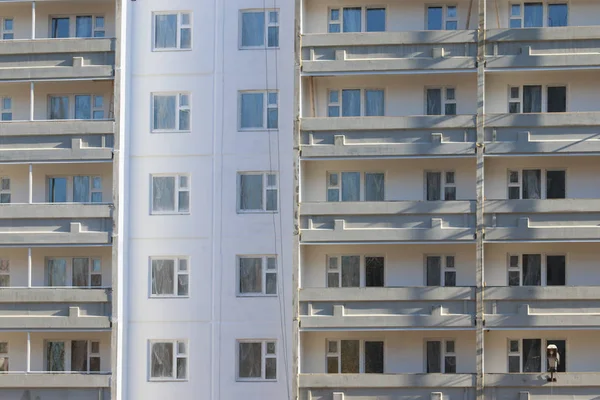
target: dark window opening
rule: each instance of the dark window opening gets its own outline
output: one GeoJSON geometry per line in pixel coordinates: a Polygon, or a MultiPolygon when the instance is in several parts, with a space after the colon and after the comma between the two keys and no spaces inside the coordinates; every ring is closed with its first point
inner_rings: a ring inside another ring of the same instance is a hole
{"type": "Polygon", "coordinates": [[[565,256],[559,256],[547,256],[547,286],[564,286],[566,283],[566,263],[565,256]]]}
{"type": "Polygon", "coordinates": [[[383,342],[379,341],[365,341],[365,373],[384,373],[384,346],[383,342]]]}
{"type": "Polygon", "coordinates": [[[566,175],[565,171],[546,171],[546,195],[547,199],[562,199],[566,198],[566,175]]]}
{"type": "Polygon", "coordinates": [[[558,87],[548,87],[547,92],[548,90],[547,107],[547,112],[566,112],[566,87],[562,86],[558,87]]]}
{"type": "Polygon", "coordinates": [[[384,287],[384,257],[365,257],[365,279],[366,277],[365,285],[368,287],[384,287]]]}

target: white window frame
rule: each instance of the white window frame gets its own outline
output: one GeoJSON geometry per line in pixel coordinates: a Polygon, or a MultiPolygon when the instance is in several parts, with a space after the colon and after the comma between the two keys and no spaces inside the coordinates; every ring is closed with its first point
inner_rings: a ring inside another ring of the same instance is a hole
{"type": "Polygon", "coordinates": [[[238,255],[236,258],[236,270],[237,274],[236,285],[236,291],[237,297],[278,297],[278,260],[276,255],[238,255]],[[255,292],[243,293],[240,291],[241,281],[241,274],[240,272],[242,259],[254,259],[257,258],[261,259],[261,292],[255,292]],[[267,275],[275,275],[275,293],[266,293],[267,275]],[[273,263],[270,264],[271,259],[273,263]]]}
{"type": "Polygon", "coordinates": [[[354,171],[345,171],[340,170],[336,171],[327,171],[326,192],[325,194],[327,202],[342,202],[342,173],[356,173],[360,174],[359,201],[366,201],[366,189],[367,191],[366,182],[366,174],[379,174],[383,175],[384,179],[384,202],[385,200],[385,193],[386,179],[387,177],[385,171],[368,171],[364,172],[354,171]],[[338,190],[338,200],[334,201],[330,201],[328,196],[329,190],[338,190]],[[337,175],[337,185],[332,184],[331,177],[337,175]]]}
{"type": "Polygon", "coordinates": [[[269,46],[268,40],[269,32],[269,28],[278,28],[278,44],[280,39],[280,10],[276,8],[267,9],[242,9],[239,13],[239,25],[238,30],[239,34],[238,41],[240,50],[272,49],[274,50],[279,49],[279,45],[275,46],[269,46]],[[243,14],[248,13],[258,13],[260,12],[264,14],[264,42],[262,45],[254,46],[243,46],[243,14]],[[276,16],[276,21],[271,21],[271,16],[274,12],[276,16]]]}
{"type": "Polygon", "coordinates": [[[149,298],[185,298],[190,297],[190,256],[151,256],[149,259],[149,298]],[[173,261],[174,265],[173,288],[173,293],[169,294],[154,294],[152,290],[153,269],[152,265],[153,261],[173,261]],[[178,284],[180,276],[188,276],[188,294],[178,294],[178,284]]]}
{"type": "Polygon", "coordinates": [[[438,257],[441,259],[440,278],[441,287],[455,287],[459,286],[457,282],[457,275],[458,277],[456,266],[456,254],[447,253],[443,254],[433,253],[431,254],[425,254],[424,261],[424,274],[423,278],[424,286],[427,286],[427,259],[430,257],[438,257]],[[446,286],[446,272],[453,272],[455,275],[455,286],[446,286]],[[453,266],[449,266],[449,261],[451,258],[453,266]]]}
{"type": "Polygon", "coordinates": [[[275,131],[279,130],[279,92],[276,90],[244,90],[238,92],[238,131],[261,131],[265,130],[270,131],[275,131]],[[263,123],[263,127],[242,127],[242,94],[263,94],[263,117],[262,115],[263,123]],[[278,116],[275,127],[268,127],[268,118],[269,110],[277,110],[278,116]],[[270,103],[270,94],[275,94],[277,98],[277,103],[270,103]]]}
{"type": "Polygon", "coordinates": [[[96,374],[104,372],[101,367],[102,363],[102,358],[100,355],[100,349],[103,342],[99,339],[64,339],[59,338],[55,339],[47,339],[43,341],[43,352],[44,350],[43,362],[44,370],[47,366],[48,361],[46,355],[48,342],[63,342],[65,351],[64,354],[64,362],[65,372],[75,372],[71,363],[72,346],[72,342],[77,341],[86,341],[87,345],[87,356],[86,363],[87,371],[79,372],[85,374],[96,374]],[[99,358],[99,371],[91,371],[91,358],[99,358]],[[98,347],[98,352],[92,352],[94,342],[98,347]]]}
{"type": "Polygon", "coordinates": [[[519,2],[513,1],[509,3],[508,12],[508,29],[524,29],[524,3],[541,3],[543,8],[542,23],[542,27],[551,27],[548,25],[549,9],[549,5],[557,4],[566,5],[568,10],[567,13],[567,27],[571,26],[570,22],[570,18],[571,10],[569,5],[570,1],[566,0],[562,1],[554,0],[549,1],[547,0],[539,0],[535,1],[527,1],[519,2]],[[511,28],[511,20],[520,20],[520,28],[511,28]],[[512,11],[513,6],[519,6],[520,10],[519,16],[513,16],[512,11]]]}
{"type": "Polygon", "coordinates": [[[169,381],[185,382],[189,380],[189,341],[186,339],[152,339],[148,341],[148,381],[164,382],[169,381]],[[155,344],[172,344],[173,348],[172,373],[172,377],[152,377],[152,346],[155,344]],[[177,363],[178,359],[186,359],[185,378],[177,378],[177,363]],[[183,344],[185,352],[180,352],[179,345],[183,344]]]}
{"type": "Polygon", "coordinates": [[[457,91],[456,87],[452,86],[429,86],[425,88],[425,93],[424,97],[425,101],[425,115],[435,115],[433,114],[428,114],[427,93],[428,90],[439,89],[441,92],[441,116],[449,115],[453,116],[458,114],[457,91]],[[446,114],[446,105],[452,105],[453,103],[455,106],[455,114],[446,114]],[[449,90],[453,90],[454,96],[453,100],[448,98],[449,90]]]}
{"type": "Polygon", "coordinates": [[[9,342],[7,341],[4,341],[0,342],[0,361],[2,361],[0,364],[0,373],[3,372],[9,372],[10,370],[10,356],[9,358],[10,351],[9,342]]]}
{"type": "Polygon", "coordinates": [[[152,13],[152,51],[156,52],[169,51],[191,51],[193,48],[193,15],[192,11],[160,11],[152,13]],[[176,47],[163,48],[156,46],[156,27],[157,29],[156,18],[160,15],[177,15],[176,43],[176,47]],[[190,31],[190,47],[182,48],[181,45],[182,30],[189,29],[190,31]],[[189,23],[185,24],[183,22],[183,15],[189,15],[189,23]]]}
{"type": "Polygon", "coordinates": [[[237,177],[237,191],[236,196],[237,208],[237,212],[241,214],[250,213],[275,213],[279,212],[279,190],[278,186],[279,178],[277,171],[268,172],[262,171],[251,172],[253,171],[244,171],[242,172],[238,172],[237,177]],[[262,205],[262,209],[241,209],[241,175],[262,175],[263,182],[262,205]],[[267,191],[276,191],[276,204],[274,210],[267,210],[267,191]],[[269,176],[275,176],[275,185],[269,185],[269,176]]]}
{"type": "MultiPolygon", "coordinates": [[[[71,283],[65,287],[88,289],[97,289],[110,287],[102,285],[102,258],[97,256],[74,256],[70,257],[52,256],[50,257],[45,257],[44,262],[44,281],[45,283],[47,280],[46,272],[49,260],[65,260],[67,269],[66,274],[67,283],[71,283]],[[89,268],[88,278],[90,285],[88,286],[73,286],[73,267],[74,259],[87,259],[89,268]],[[92,278],[95,276],[100,276],[101,286],[96,286],[92,285],[92,278]],[[99,265],[99,269],[95,268],[99,265]]],[[[54,287],[59,288],[63,286],[48,286],[44,283],[44,288],[45,287],[54,287]]]]}
{"type": "Polygon", "coordinates": [[[510,199],[510,187],[519,187],[519,199],[511,199],[514,200],[523,200],[523,179],[522,175],[524,170],[540,170],[540,196],[542,200],[547,199],[547,172],[565,171],[565,199],[569,199],[568,187],[567,182],[568,174],[567,168],[543,168],[533,167],[531,168],[519,168],[511,169],[507,170],[507,186],[506,199],[510,199]],[[511,173],[516,173],[514,172],[518,173],[518,182],[511,182],[511,173]]]}
{"type": "MultiPolygon", "coordinates": [[[[569,341],[566,337],[531,337],[519,338],[509,337],[507,340],[507,345],[506,372],[512,374],[523,373],[523,339],[538,339],[542,342],[540,343],[541,349],[540,348],[541,357],[541,371],[537,372],[546,373],[547,362],[546,349],[549,341],[556,341],[561,340],[565,341],[565,349],[568,355],[569,341]],[[519,357],[519,372],[509,372],[509,357],[519,357]],[[518,352],[512,352],[510,347],[511,341],[517,341],[519,347],[518,352]]],[[[565,370],[568,371],[568,370],[565,365],[565,370]]]]}
{"type": "MultiPolygon", "coordinates": [[[[446,357],[454,357],[455,361],[455,365],[458,373],[457,354],[456,350],[457,342],[456,338],[424,338],[424,368],[423,372],[427,374],[427,342],[441,342],[441,354],[440,352],[441,371],[440,373],[446,374],[445,369],[445,361],[446,357]],[[447,342],[454,342],[454,352],[447,352],[447,342]]],[[[447,373],[450,374],[455,374],[453,373],[447,373]]]]}
{"type": "Polygon", "coordinates": [[[524,86],[541,86],[541,109],[540,113],[548,113],[548,89],[555,87],[564,87],[566,92],[565,112],[569,112],[570,100],[569,91],[570,85],[563,83],[556,83],[554,84],[536,85],[538,84],[510,85],[508,87],[508,92],[507,113],[510,113],[510,104],[515,103],[519,103],[519,112],[513,114],[538,114],[536,113],[524,113],[523,108],[523,100],[524,86]],[[511,89],[519,89],[519,98],[512,98],[511,89]]]}
{"type": "Polygon", "coordinates": [[[9,197],[9,201],[5,203],[4,203],[0,200],[0,204],[10,204],[12,201],[11,185],[11,181],[9,177],[4,176],[0,176],[0,199],[3,194],[6,197],[7,194],[9,197]]]}
{"type": "Polygon", "coordinates": [[[55,18],[69,18],[69,38],[76,38],[77,28],[76,22],[78,17],[92,17],[92,34],[91,38],[102,38],[106,37],[106,21],[107,19],[105,14],[85,13],[83,14],[63,14],[51,15],[49,16],[48,25],[49,33],[48,37],[51,38],[52,32],[52,20],[55,18]],[[97,18],[102,18],[104,21],[104,27],[97,27],[97,18]],[[97,36],[97,32],[103,32],[104,36],[97,36]]]}
{"type": "MultiPolygon", "coordinates": [[[[507,253],[507,264],[506,287],[511,283],[509,278],[510,272],[519,272],[519,287],[523,287],[523,255],[527,254],[540,255],[540,283],[539,287],[548,287],[547,277],[548,275],[548,267],[547,258],[550,256],[561,256],[565,258],[565,286],[568,286],[568,275],[569,255],[565,252],[532,252],[528,253],[507,253]],[[517,257],[518,262],[515,267],[511,263],[511,257],[517,257]]],[[[518,286],[510,286],[511,287],[516,287],[518,286]]],[[[555,285],[561,287],[563,286],[555,285]]]]}
{"type": "Polygon", "coordinates": [[[433,4],[425,4],[425,23],[424,30],[428,30],[429,22],[428,18],[429,14],[429,8],[437,8],[441,7],[443,9],[442,18],[442,27],[443,27],[442,31],[453,31],[454,29],[451,30],[447,29],[447,22],[456,22],[457,28],[456,30],[460,30],[459,21],[458,4],[440,4],[437,3],[433,4]],[[456,17],[448,17],[448,10],[449,6],[451,8],[455,8],[456,12],[456,17]]]}
{"type": "Polygon", "coordinates": [[[4,277],[8,277],[8,285],[6,286],[1,286],[0,284],[0,287],[11,287],[10,278],[10,260],[8,259],[0,259],[0,276],[4,277]]]}
{"type": "Polygon", "coordinates": [[[424,197],[425,201],[454,201],[458,200],[458,192],[456,182],[456,170],[426,170],[424,178],[424,197]],[[441,173],[441,181],[440,200],[427,200],[427,185],[428,187],[427,178],[427,173],[441,173]],[[452,188],[453,186],[455,189],[455,200],[446,200],[446,188],[452,188]],[[453,174],[454,180],[453,182],[448,182],[448,174],[453,174]]]}
{"type": "Polygon", "coordinates": [[[191,132],[192,126],[192,114],[191,110],[192,106],[192,99],[191,92],[184,92],[155,92],[151,93],[151,121],[150,121],[152,133],[187,133],[191,132]],[[175,97],[175,110],[173,111],[175,116],[175,129],[159,129],[154,126],[155,118],[154,112],[155,112],[155,97],[175,97]],[[188,119],[189,129],[180,129],[181,123],[180,115],[181,111],[188,111],[188,119]]]}
{"type": "Polygon", "coordinates": [[[509,86],[508,91],[508,96],[509,100],[508,105],[508,113],[512,113],[511,110],[511,104],[517,104],[518,106],[518,112],[514,113],[515,114],[521,114],[522,112],[522,86],[509,86]],[[517,97],[513,97],[513,89],[517,89],[515,90],[519,92],[517,97]]]}
{"type": "Polygon", "coordinates": [[[341,341],[355,341],[359,342],[359,371],[358,373],[362,374],[366,373],[365,371],[366,365],[366,361],[365,342],[379,342],[383,343],[384,365],[384,369],[383,373],[385,373],[385,357],[386,341],[381,338],[355,339],[356,338],[333,339],[328,338],[326,341],[326,346],[325,353],[326,351],[325,364],[325,371],[328,371],[328,359],[330,358],[337,357],[338,369],[337,374],[342,374],[341,369],[342,365],[341,360],[341,341]],[[336,352],[330,352],[330,343],[336,343],[336,352]]]}
{"type": "Polygon", "coordinates": [[[191,214],[192,205],[191,190],[191,174],[179,173],[170,174],[166,173],[167,174],[150,174],[150,207],[151,215],[187,215],[191,214]],[[174,203],[174,210],[164,211],[158,211],[154,210],[153,200],[154,180],[155,177],[171,177],[175,178],[174,203]],[[189,192],[189,206],[187,211],[179,211],[179,192],[189,192]],[[187,178],[187,186],[181,186],[181,178],[187,178]]]}
{"type": "Polygon", "coordinates": [[[5,97],[0,97],[0,112],[1,110],[0,116],[1,116],[0,120],[3,122],[12,121],[13,119],[13,106],[12,108],[13,103],[12,98],[7,96],[3,96],[5,97]],[[6,119],[4,117],[6,115],[10,117],[6,119]],[[6,106],[8,102],[9,107],[6,107],[6,106]]]}
{"type": "MultiPolygon", "coordinates": [[[[383,92],[384,104],[383,116],[387,115],[386,114],[386,90],[383,88],[370,87],[368,88],[336,88],[328,89],[328,100],[327,117],[332,118],[353,118],[351,117],[342,115],[343,109],[343,105],[342,101],[343,95],[343,91],[348,90],[360,90],[360,117],[366,117],[367,111],[367,105],[366,92],[371,91],[379,91],[383,92]],[[334,107],[338,107],[338,116],[329,117],[329,110],[334,107]],[[332,92],[337,92],[338,100],[337,102],[331,102],[331,96],[332,92]]],[[[372,117],[378,117],[377,115],[372,117]]]]}
{"type": "Polygon", "coordinates": [[[15,21],[14,17],[0,17],[0,35],[1,33],[0,39],[3,40],[14,40],[14,23],[15,21]],[[12,21],[13,27],[13,29],[6,29],[6,22],[8,21],[12,21]],[[12,37],[8,37],[11,36],[12,34],[12,37]]]}
{"type": "Polygon", "coordinates": [[[363,288],[366,287],[366,258],[383,258],[384,268],[384,287],[386,287],[385,270],[386,272],[386,261],[387,257],[385,253],[353,254],[334,253],[326,255],[326,270],[324,286],[326,288],[330,288],[329,283],[329,274],[338,274],[338,285],[336,288],[342,288],[342,257],[360,257],[359,266],[359,287],[363,288]]]}
{"type": "Polygon", "coordinates": [[[274,382],[278,381],[277,377],[280,373],[279,369],[277,353],[278,341],[275,339],[238,339],[236,342],[236,381],[241,382],[252,382],[261,381],[274,382]],[[248,378],[240,377],[240,367],[239,363],[240,357],[240,343],[261,343],[261,378],[248,378]],[[266,378],[266,359],[275,359],[276,367],[276,378],[266,378]],[[275,353],[269,353],[267,349],[269,344],[274,344],[275,353]]]}
{"type": "Polygon", "coordinates": [[[86,204],[108,204],[103,201],[102,180],[102,176],[94,175],[72,175],[68,176],[62,175],[50,175],[46,177],[46,199],[49,203],[50,191],[49,193],[48,181],[49,179],[60,178],[66,178],[66,193],[67,203],[86,204]],[[78,202],[74,202],[73,195],[74,197],[74,177],[85,177],[89,178],[89,196],[87,201],[82,203],[78,202]],[[92,201],[93,195],[99,193],[102,201],[92,201]],[[95,187],[95,182],[99,182],[99,187],[95,187]]]}
{"type": "Polygon", "coordinates": [[[58,97],[68,97],[68,114],[66,120],[75,120],[76,112],[76,96],[90,96],[90,119],[77,119],[82,121],[97,120],[105,120],[107,115],[105,107],[104,94],[80,93],[53,93],[48,95],[47,100],[47,117],[50,121],[51,109],[51,98],[58,97]],[[94,112],[102,112],[102,118],[94,118],[94,112]],[[96,106],[98,99],[101,99],[102,106],[96,106]]]}
{"type": "Polygon", "coordinates": [[[351,6],[350,5],[346,6],[328,7],[327,28],[327,33],[335,34],[342,33],[359,33],[357,32],[343,32],[343,10],[346,8],[361,8],[361,33],[370,32],[367,29],[367,14],[368,10],[373,9],[385,9],[385,28],[384,33],[388,28],[388,23],[387,19],[388,15],[388,10],[386,5],[376,6],[378,5],[360,6],[351,6]],[[329,29],[331,25],[339,25],[339,32],[330,32],[329,29]],[[339,14],[339,20],[332,20],[332,11],[337,10],[339,14]]]}

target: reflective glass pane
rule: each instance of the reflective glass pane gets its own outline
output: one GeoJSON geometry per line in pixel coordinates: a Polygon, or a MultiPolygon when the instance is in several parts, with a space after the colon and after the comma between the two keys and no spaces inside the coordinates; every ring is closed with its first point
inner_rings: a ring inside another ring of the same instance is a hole
{"type": "Polygon", "coordinates": [[[548,4],[548,27],[560,27],[567,26],[568,22],[568,4],[548,4]]]}
{"type": "Polygon", "coordinates": [[[51,25],[51,38],[66,38],[70,37],[70,18],[66,17],[67,18],[52,18],[51,25]]]}
{"type": "Polygon", "coordinates": [[[76,37],[85,38],[92,37],[93,26],[92,25],[92,16],[76,16],[76,37]]]}
{"type": "Polygon", "coordinates": [[[385,196],[384,173],[365,173],[365,201],[385,201],[385,196]]]}
{"type": "Polygon", "coordinates": [[[260,378],[262,374],[262,343],[239,343],[238,366],[238,376],[241,378],[260,378]]]}
{"type": "Polygon", "coordinates": [[[240,176],[240,195],[239,202],[241,210],[261,210],[263,207],[263,178],[262,174],[245,174],[240,176]]]}
{"type": "Polygon", "coordinates": [[[241,93],[241,99],[240,124],[241,128],[263,128],[264,126],[263,116],[264,110],[264,93],[241,93]]]}
{"type": "Polygon", "coordinates": [[[265,42],[265,15],[263,11],[258,12],[246,12],[242,13],[242,24],[241,45],[244,47],[248,47],[263,46],[265,42]]]}
{"type": "Polygon", "coordinates": [[[49,119],[69,119],[69,96],[50,96],[50,102],[49,119]]]}
{"type": "Polygon", "coordinates": [[[365,116],[383,116],[385,107],[384,106],[384,90],[365,90],[365,102],[366,100],[365,109],[365,116]]]}
{"type": "Polygon", "coordinates": [[[177,14],[167,14],[165,15],[155,15],[155,48],[161,49],[162,48],[177,48],[177,14]]]}
{"type": "Polygon", "coordinates": [[[349,90],[342,90],[342,116],[346,117],[359,116],[361,115],[361,91],[357,89],[353,89],[349,90]]]}
{"type": "Polygon", "coordinates": [[[543,3],[524,3],[524,28],[535,27],[543,27],[543,3]]]}
{"type": "Polygon", "coordinates": [[[67,178],[49,178],[48,182],[49,190],[49,196],[48,200],[50,203],[67,202],[67,178]]]}
{"type": "Polygon", "coordinates": [[[428,7],[427,16],[427,23],[428,25],[427,30],[443,30],[443,7],[428,7]]]}
{"type": "Polygon", "coordinates": [[[174,130],[176,127],[176,95],[156,95],[153,97],[154,107],[153,113],[154,115],[154,130],[174,130]]]}
{"type": "Polygon", "coordinates": [[[73,202],[89,202],[90,196],[90,178],[87,176],[74,176],[73,179],[73,202]]]}
{"type": "Polygon", "coordinates": [[[47,278],[46,277],[47,286],[67,286],[67,259],[48,259],[47,264],[46,274],[47,278]]]}
{"type": "Polygon", "coordinates": [[[91,102],[92,96],[88,95],[75,95],[75,119],[91,119],[91,102]]]}
{"type": "Polygon", "coordinates": [[[65,343],[57,341],[50,341],[46,343],[46,371],[53,372],[60,372],[65,371],[65,343]]]}
{"type": "Polygon", "coordinates": [[[366,12],[366,28],[367,32],[384,32],[386,29],[386,10],[383,8],[369,8],[366,12]]]}
{"type": "Polygon", "coordinates": [[[342,262],[342,287],[360,287],[360,256],[341,256],[342,262]]]}
{"type": "Polygon", "coordinates": [[[343,32],[361,32],[362,28],[361,29],[362,9],[359,7],[354,7],[350,8],[343,8],[343,32]]]}
{"type": "Polygon", "coordinates": [[[183,49],[190,49],[192,40],[191,29],[189,28],[182,28],[180,31],[180,36],[181,34],[180,41],[180,48],[183,49]]]}
{"type": "Polygon", "coordinates": [[[278,47],[279,45],[279,27],[268,27],[268,39],[267,46],[270,47],[278,47]]]}
{"type": "Polygon", "coordinates": [[[88,258],[73,258],[72,275],[72,286],[76,286],[85,287],[90,286],[89,279],[90,267],[88,258]]]}
{"type": "Polygon", "coordinates": [[[153,199],[152,205],[153,211],[175,211],[175,177],[153,177],[152,193],[153,199]]]}
{"type": "Polygon", "coordinates": [[[155,259],[151,261],[152,273],[152,295],[174,295],[174,271],[175,269],[174,260],[170,259],[161,260],[159,259],[155,259]]]}
{"type": "Polygon", "coordinates": [[[426,266],[426,286],[441,286],[441,257],[437,256],[429,256],[426,261],[427,265],[426,266]]]}
{"type": "Polygon", "coordinates": [[[342,172],[342,201],[360,201],[360,173],[356,172],[342,172]]]}
{"type": "Polygon", "coordinates": [[[169,378],[173,377],[173,343],[152,343],[151,352],[151,378],[169,378]]]}
{"type": "Polygon", "coordinates": [[[239,290],[241,294],[248,293],[262,293],[262,258],[250,258],[244,257],[239,259],[239,266],[240,270],[239,274],[240,284],[239,290]]]}

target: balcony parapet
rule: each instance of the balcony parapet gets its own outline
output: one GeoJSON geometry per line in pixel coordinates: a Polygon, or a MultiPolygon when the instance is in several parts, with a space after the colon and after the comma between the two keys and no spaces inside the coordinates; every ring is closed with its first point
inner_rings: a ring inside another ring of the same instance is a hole
{"type": "Polygon", "coordinates": [[[22,373],[16,372],[4,373],[0,373],[0,387],[4,388],[21,389],[46,388],[110,388],[111,374],[87,374],[75,372],[39,372],[22,373]]]}
{"type": "Polygon", "coordinates": [[[70,288],[48,287],[14,288],[9,287],[0,290],[0,303],[108,303],[111,299],[111,290],[107,288],[70,288]]]}
{"type": "Polygon", "coordinates": [[[485,200],[484,212],[490,214],[496,213],[500,214],[507,213],[522,213],[526,214],[547,213],[600,213],[600,201],[597,199],[532,199],[510,200],[503,199],[501,200],[485,200]]]}
{"type": "Polygon", "coordinates": [[[519,217],[517,226],[490,227],[486,228],[484,241],[490,242],[521,241],[550,241],[554,240],[561,241],[597,241],[600,237],[600,226],[595,225],[592,220],[586,225],[554,225],[547,223],[543,225],[539,224],[532,225],[529,217],[519,217]]]}
{"type": "Polygon", "coordinates": [[[475,128],[475,115],[440,116],[411,116],[389,117],[310,117],[301,119],[301,131],[339,131],[372,130],[388,130],[427,129],[433,132],[437,129],[475,128]]]}
{"type": "Polygon", "coordinates": [[[558,327],[582,328],[583,329],[600,325],[600,313],[567,313],[545,312],[547,313],[531,312],[529,304],[521,304],[518,308],[517,313],[511,314],[485,314],[485,325],[486,329],[490,329],[499,328],[503,329],[508,328],[545,328],[550,329],[558,327]]]}
{"type": "Polygon", "coordinates": [[[560,372],[558,382],[547,382],[548,373],[485,373],[485,387],[495,387],[514,388],[518,387],[529,388],[544,387],[548,388],[571,387],[600,387],[600,373],[596,372],[560,372]]]}
{"type": "Polygon", "coordinates": [[[35,120],[33,121],[8,121],[0,124],[0,136],[46,136],[69,135],[114,134],[114,120],[35,120]]]}
{"type": "Polygon", "coordinates": [[[300,388],[308,389],[313,388],[354,388],[358,389],[367,388],[429,388],[454,387],[469,388],[475,386],[475,374],[438,374],[432,373],[428,374],[424,373],[388,374],[323,374],[301,373],[299,376],[299,384],[300,388]]]}
{"type": "Polygon", "coordinates": [[[46,219],[69,218],[112,218],[111,204],[92,204],[70,203],[36,203],[30,204],[11,203],[0,205],[0,219],[46,219]]]}
{"type": "Polygon", "coordinates": [[[475,213],[476,204],[475,201],[465,200],[467,201],[393,201],[371,202],[302,202],[300,205],[300,211],[301,215],[312,215],[316,216],[331,215],[381,215],[390,214],[394,215],[403,214],[414,214],[418,215],[427,214],[464,214],[475,213]]]}
{"type": "Polygon", "coordinates": [[[111,329],[111,323],[108,315],[86,315],[81,313],[79,307],[68,307],[68,315],[62,316],[52,315],[22,314],[0,315],[0,326],[4,329],[23,330],[46,329],[111,329]]]}
{"type": "Polygon", "coordinates": [[[94,53],[103,52],[107,53],[115,51],[115,38],[38,38],[36,39],[28,39],[8,40],[2,41],[2,47],[0,51],[0,57],[7,55],[27,55],[42,54],[65,53],[94,53]]]}
{"type": "Polygon", "coordinates": [[[300,301],[303,302],[362,302],[392,302],[415,301],[467,301],[474,300],[475,290],[473,287],[367,287],[363,288],[306,288],[300,289],[300,301]]]}

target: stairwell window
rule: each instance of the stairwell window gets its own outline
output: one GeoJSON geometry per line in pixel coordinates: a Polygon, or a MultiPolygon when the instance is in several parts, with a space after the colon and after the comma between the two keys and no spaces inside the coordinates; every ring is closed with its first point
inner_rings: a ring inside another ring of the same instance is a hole
{"type": "Polygon", "coordinates": [[[14,39],[14,19],[12,18],[0,18],[0,32],[2,40],[10,40],[14,39]]]}
{"type": "Polygon", "coordinates": [[[426,267],[425,274],[426,286],[441,286],[452,287],[456,286],[456,278],[455,257],[451,255],[442,256],[438,255],[426,256],[426,267]]]}
{"type": "Polygon", "coordinates": [[[185,340],[149,340],[150,364],[150,381],[185,381],[188,377],[188,353],[189,355],[188,342],[185,340]]]}
{"type": "Polygon", "coordinates": [[[151,297],[187,297],[189,294],[189,257],[158,257],[150,259],[151,271],[151,297]]]}
{"type": "Polygon", "coordinates": [[[443,339],[445,340],[426,340],[426,373],[456,373],[456,354],[455,341],[453,340],[443,339]]]}
{"type": "Polygon", "coordinates": [[[237,353],[238,351],[237,381],[273,381],[277,380],[277,342],[274,340],[239,340],[237,344],[238,346],[237,353]]]}
{"type": "Polygon", "coordinates": [[[384,116],[385,112],[385,93],[383,89],[344,89],[342,90],[337,89],[333,90],[329,90],[328,97],[328,117],[345,117],[368,116],[384,116]]]}
{"type": "Polygon", "coordinates": [[[153,47],[155,51],[174,50],[190,50],[192,46],[192,13],[188,12],[154,13],[154,36],[153,47]]]}
{"type": "Polygon", "coordinates": [[[249,91],[247,92],[240,92],[239,99],[239,124],[240,130],[253,130],[274,129],[278,129],[278,100],[279,96],[277,91],[249,91]]]}
{"type": "Polygon", "coordinates": [[[561,340],[549,339],[545,340],[545,346],[542,350],[542,339],[538,338],[525,338],[521,339],[508,339],[508,373],[528,373],[543,372],[548,370],[548,365],[544,350],[547,346],[552,344],[557,346],[560,359],[557,372],[566,372],[567,349],[566,344],[566,340],[561,340]],[[545,363],[545,370],[541,369],[545,363]]]}
{"type": "Polygon", "coordinates": [[[246,172],[242,173],[238,173],[238,212],[273,212],[278,210],[278,178],[276,174],[263,172],[246,172]]]}
{"type": "Polygon", "coordinates": [[[426,107],[427,115],[456,115],[457,111],[456,92],[456,88],[428,88],[426,91],[426,107]]]}
{"type": "Polygon", "coordinates": [[[562,199],[566,198],[566,170],[542,170],[537,169],[533,170],[508,170],[508,199],[562,199]]]}
{"type": "Polygon", "coordinates": [[[428,201],[440,201],[438,200],[451,201],[456,200],[456,192],[455,171],[446,171],[442,172],[438,171],[428,171],[426,174],[426,197],[428,201]]]}
{"type": "Polygon", "coordinates": [[[431,6],[427,7],[427,30],[458,30],[458,22],[457,5],[447,5],[445,6],[431,6]]]}
{"type": "Polygon", "coordinates": [[[508,286],[543,286],[566,286],[566,255],[560,255],[524,254],[518,255],[508,255],[508,286]]]}
{"type": "Polygon", "coordinates": [[[10,287],[10,261],[7,259],[0,259],[0,287],[10,287]]]}
{"type": "Polygon", "coordinates": [[[238,277],[239,282],[238,287],[238,296],[250,296],[273,295],[277,295],[277,258],[274,256],[238,256],[238,263],[239,268],[238,277]]]}
{"type": "Polygon", "coordinates": [[[384,373],[384,342],[375,340],[346,340],[328,339],[326,344],[327,350],[326,362],[328,374],[363,373],[384,373]]]}
{"type": "Polygon", "coordinates": [[[525,3],[514,3],[510,5],[510,28],[522,28],[551,27],[561,27],[568,26],[568,3],[550,3],[545,5],[541,2],[527,2],[525,3]]]}
{"type": "Polygon", "coordinates": [[[11,182],[10,178],[6,177],[0,177],[0,204],[7,204],[11,203],[11,182]]]}
{"type": "Polygon", "coordinates": [[[279,48],[279,10],[242,10],[240,14],[240,49],[279,48]]]}
{"type": "Polygon", "coordinates": [[[327,287],[385,287],[385,258],[382,256],[371,255],[367,256],[351,255],[329,255],[327,258],[327,287]]]}
{"type": "Polygon", "coordinates": [[[152,132],[189,132],[191,128],[191,94],[187,92],[181,92],[177,93],[156,93],[152,94],[153,123],[152,132]]]}
{"type": "Polygon", "coordinates": [[[0,372],[9,372],[9,343],[7,342],[0,342],[0,372]]]}
{"type": "Polygon", "coordinates": [[[178,174],[174,175],[151,175],[152,186],[151,191],[151,206],[152,214],[189,214],[190,210],[190,179],[189,175],[183,174],[178,174]]]}
{"type": "Polygon", "coordinates": [[[386,29],[386,9],[379,7],[347,7],[343,8],[333,8],[329,10],[328,33],[352,32],[384,32],[386,29]]]}

